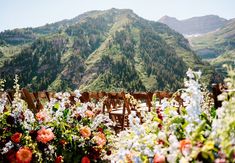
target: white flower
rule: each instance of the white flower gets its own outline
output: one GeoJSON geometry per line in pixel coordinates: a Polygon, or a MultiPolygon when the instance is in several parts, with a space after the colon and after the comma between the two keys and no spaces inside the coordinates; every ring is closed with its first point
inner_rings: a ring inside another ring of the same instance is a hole
{"type": "Polygon", "coordinates": [[[0,114],[4,112],[3,111],[5,107],[7,100],[7,94],[5,93],[4,92],[0,98],[0,114]]]}
{"type": "Polygon", "coordinates": [[[186,73],[187,76],[191,79],[195,78],[194,77],[194,75],[192,69],[189,68],[187,72],[186,73]]]}
{"type": "Polygon", "coordinates": [[[24,112],[24,115],[25,119],[24,120],[29,123],[34,123],[35,121],[34,115],[32,111],[28,109],[27,108],[24,112]]]}
{"type": "Polygon", "coordinates": [[[102,114],[100,114],[96,116],[93,121],[91,125],[91,129],[94,130],[102,123],[106,125],[107,126],[112,126],[113,125],[113,121],[107,116],[102,114]]]}
{"type": "Polygon", "coordinates": [[[162,140],[166,140],[166,134],[164,132],[160,131],[158,134],[158,138],[162,140]]]}
{"type": "Polygon", "coordinates": [[[75,90],[74,92],[76,97],[78,98],[81,97],[80,91],[79,90],[75,90]]]}
{"type": "Polygon", "coordinates": [[[0,150],[1,152],[2,150],[1,154],[3,154],[7,153],[10,149],[14,147],[13,143],[11,142],[13,141],[10,141],[4,145],[6,146],[2,148],[4,149],[0,150]]]}

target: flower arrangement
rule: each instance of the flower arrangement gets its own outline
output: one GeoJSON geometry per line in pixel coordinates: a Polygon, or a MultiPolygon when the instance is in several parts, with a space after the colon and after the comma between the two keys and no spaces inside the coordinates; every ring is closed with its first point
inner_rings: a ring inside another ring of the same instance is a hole
{"type": "Polygon", "coordinates": [[[44,104],[44,108],[35,114],[30,110],[28,109],[26,104],[20,97],[19,85],[17,84],[18,80],[16,76],[15,83],[15,91],[14,100],[12,105],[7,105],[6,94],[3,94],[0,100],[0,162],[16,162],[20,163],[39,162],[54,162],[58,163],[63,162],[103,162],[106,155],[111,154],[110,148],[111,144],[110,136],[114,134],[110,127],[112,125],[112,121],[106,116],[102,114],[96,114],[101,107],[97,106],[92,106],[88,103],[82,104],[79,100],[80,93],[76,89],[75,94],[74,103],[69,100],[70,93],[57,93],[53,99],[49,102],[44,104]],[[93,110],[89,110],[89,108],[93,108],[93,110]]]}
{"type": "MultiPolygon", "coordinates": [[[[18,162],[22,163],[37,162],[80,162],[84,163],[95,162],[132,162],[161,163],[168,162],[172,163],[179,162],[235,162],[235,112],[234,108],[235,104],[235,74],[233,69],[228,66],[228,73],[229,77],[225,79],[228,89],[218,97],[222,101],[222,106],[216,110],[209,107],[206,94],[201,87],[200,80],[201,72],[195,72],[189,69],[185,81],[185,88],[179,90],[183,101],[183,106],[176,105],[176,101],[173,96],[171,99],[164,99],[161,106],[159,106],[155,96],[153,96],[153,107],[151,112],[131,112],[128,118],[130,126],[116,135],[110,127],[114,124],[106,115],[100,114],[101,106],[90,103],[82,103],[79,101],[80,93],[78,90],[74,91],[75,97],[71,102],[69,93],[57,93],[53,99],[43,105],[43,107],[39,112],[35,113],[28,109],[26,104],[20,97],[18,78],[15,79],[15,93],[12,105],[8,105],[5,92],[0,96],[0,162],[18,162]]],[[[126,96],[129,100],[131,105],[137,106],[138,102],[131,96],[127,94],[126,96]]],[[[2,92],[2,86],[4,82],[0,80],[0,89],[2,92]]]]}
{"type": "MultiPolygon", "coordinates": [[[[181,90],[181,97],[184,101],[184,107],[178,108],[176,107],[174,99],[166,100],[162,103],[161,107],[156,107],[152,112],[143,114],[139,117],[134,113],[130,114],[129,117],[130,128],[121,132],[113,138],[114,147],[110,158],[116,162],[152,162],[156,163],[173,162],[171,163],[180,162],[235,162],[235,150],[234,127],[235,117],[234,113],[235,99],[235,93],[228,92],[222,96],[228,98],[223,102],[223,106],[217,110],[217,114],[214,115],[214,108],[205,108],[203,94],[199,81],[201,72],[195,72],[189,69],[187,73],[188,79],[185,79],[185,88],[181,90]],[[144,122],[142,125],[140,119],[140,117],[144,122]]],[[[234,71],[230,71],[230,78],[226,80],[230,86],[229,89],[235,88],[235,84],[234,71]]],[[[156,98],[153,96],[153,104],[156,98]]]]}

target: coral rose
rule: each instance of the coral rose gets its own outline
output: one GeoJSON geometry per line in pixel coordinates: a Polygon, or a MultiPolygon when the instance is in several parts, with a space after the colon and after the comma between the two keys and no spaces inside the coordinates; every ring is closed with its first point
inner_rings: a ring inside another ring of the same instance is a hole
{"type": "Polygon", "coordinates": [[[92,111],[88,110],[87,109],[85,113],[87,117],[91,118],[95,115],[94,114],[92,111]]]}
{"type": "Polygon", "coordinates": [[[30,163],[30,162],[32,159],[32,151],[27,147],[22,147],[24,148],[20,148],[17,152],[16,155],[17,163],[30,163]]]}
{"type": "Polygon", "coordinates": [[[154,158],[153,163],[165,163],[165,156],[163,155],[155,154],[154,158]]]}
{"type": "Polygon", "coordinates": [[[46,129],[43,127],[36,133],[38,134],[37,137],[37,141],[41,142],[45,144],[53,139],[54,139],[55,136],[54,135],[52,131],[50,130],[52,129],[46,129]]]}
{"type": "Polygon", "coordinates": [[[91,131],[89,127],[84,127],[80,129],[80,134],[85,138],[86,138],[90,137],[91,133],[91,131]]]}
{"type": "Polygon", "coordinates": [[[90,159],[86,156],[84,156],[81,161],[81,163],[90,163],[90,159]]]}
{"type": "Polygon", "coordinates": [[[15,143],[19,143],[22,136],[22,133],[17,132],[11,136],[11,140],[15,143]]]}
{"type": "Polygon", "coordinates": [[[106,138],[105,134],[101,133],[103,132],[98,132],[94,137],[94,139],[97,145],[101,147],[103,147],[106,143],[106,138]]]}
{"type": "Polygon", "coordinates": [[[179,144],[180,151],[185,155],[188,155],[190,152],[192,147],[191,143],[189,139],[183,139],[185,140],[181,140],[179,144]]]}

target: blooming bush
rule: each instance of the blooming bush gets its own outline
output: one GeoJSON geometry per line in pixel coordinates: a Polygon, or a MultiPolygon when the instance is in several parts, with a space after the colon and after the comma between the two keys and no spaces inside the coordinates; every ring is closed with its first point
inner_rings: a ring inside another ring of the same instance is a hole
{"type": "Polygon", "coordinates": [[[69,99],[70,93],[57,93],[54,99],[44,105],[44,108],[35,114],[30,110],[28,109],[26,104],[20,97],[19,85],[17,84],[18,80],[16,77],[15,86],[15,91],[14,100],[12,105],[7,105],[6,94],[3,94],[0,101],[0,162],[17,162],[21,163],[38,162],[81,162],[85,160],[85,162],[96,161],[104,161],[104,156],[110,153],[110,147],[111,143],[110,137],[113,133],[109,126],[112,125],[112,121],[106,116],[102,114],[95,115],[97,113],[88,109],[97,107],[88,103],[84,104],[80,103],[79,99],[80,93],[75,91],[76,96],[73,103],[69,99]]]}

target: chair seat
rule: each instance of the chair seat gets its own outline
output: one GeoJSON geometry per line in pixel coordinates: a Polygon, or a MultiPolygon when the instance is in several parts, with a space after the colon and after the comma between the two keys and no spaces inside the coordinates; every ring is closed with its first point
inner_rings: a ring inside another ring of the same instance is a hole
{"type": "Polygon", "coordinates": [[[140,103],[137,107],[137,111],[144,111],[148,112],[149,110],[149,108],[146,103],[140,103]]]}
{"type": "Polygon", "coordinates": [[[139,107],[138,106],[137,111],[144,111],[148,112],[149,110],[149,108],[147,107],[139,107]]]}
{"type": "MultiPolygon", "coordinates": [[[[121,115],[123,114],[123,112],[122,108],[118,108],[117,110],[114,110],[110,112],[110,114],[121,115]]],[[[126,111],[125,114],[126,115],[129,113],[126,111]]],[[[132,110],[131,110],[131,112],[137,112],[132,110]]]]}

